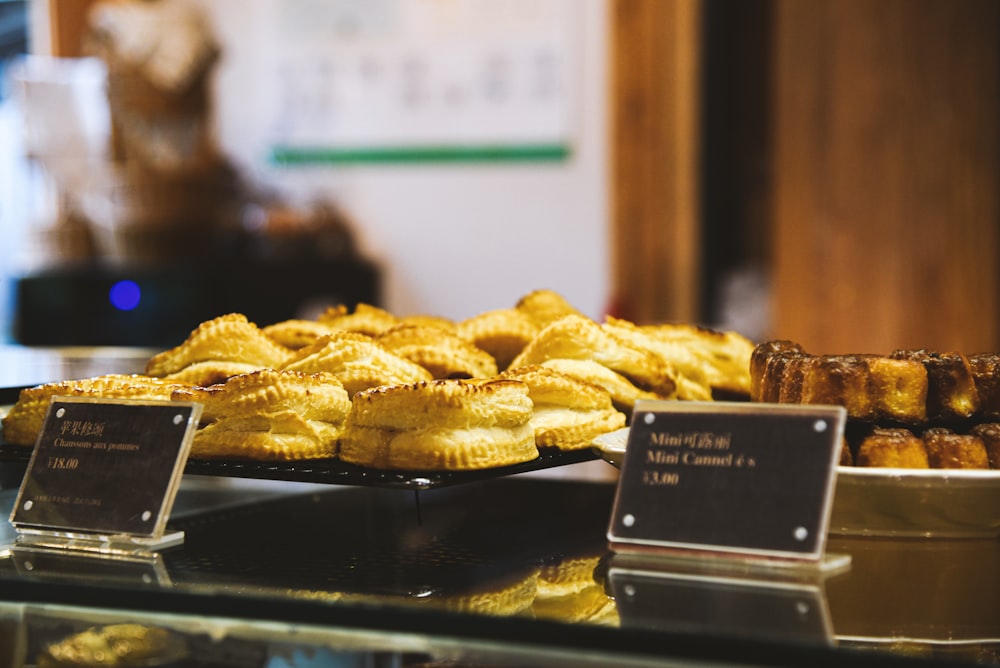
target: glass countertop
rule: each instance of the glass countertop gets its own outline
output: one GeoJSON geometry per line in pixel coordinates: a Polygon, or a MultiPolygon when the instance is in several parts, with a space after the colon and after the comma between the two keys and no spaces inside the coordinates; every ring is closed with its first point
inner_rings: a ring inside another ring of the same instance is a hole
{"type": "MultiPolygon", "coordinates": [[[[191,635],[213,626],[283,629],[271,642],[286,642],[304,633],[377,634],[385,650],[407,639],[471,649],[488,646],[534,660],[589,656],[623,664],[832,665],[848,660],[871,666],[913,660],[973,664],[1000,663],[1000,541],[831,537],[828,550],[852,555],[850,569],[835,574],[775,580],[729,574],[723,577],[635,567],[608,550],[606,532],[616,488],[611,483],[516,476],[426,491],[220,479],[185,476],[168,528],[184,532],[184,541],[149,560],[119,560],[17,546],[0,559],[0,599],[51,615],[71,609],[77,631],[103,616],[127,611],[191,635]]],[[[0,492],[4,512],[10,512],[15,490],[0,492]]],[[[0,540],[15,537],[8,524],[0,540]]]]}

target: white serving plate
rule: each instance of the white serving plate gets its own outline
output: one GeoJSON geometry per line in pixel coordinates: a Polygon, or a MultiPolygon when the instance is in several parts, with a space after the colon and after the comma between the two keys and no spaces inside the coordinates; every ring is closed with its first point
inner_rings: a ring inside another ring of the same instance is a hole
{"type": "MultiPolygon", "coordinates": [[[[894,537],[981,538],[1000,536],[1000,470],[914,469],[839,466],[829,528],[830,534],[894,537]]],[[[626,451],[628,428],[600,436],[592,442],[594,449],[610,464],[620,467],[626,451]]]]}

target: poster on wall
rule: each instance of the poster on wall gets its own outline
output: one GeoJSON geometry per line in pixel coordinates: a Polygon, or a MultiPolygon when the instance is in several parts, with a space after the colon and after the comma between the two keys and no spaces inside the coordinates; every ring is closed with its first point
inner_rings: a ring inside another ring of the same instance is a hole
{"type": "Polygon", "coordinates": [[[266,72],[274,92],[268,112],[271,159],[278,164],[321,164],[379,162],[561,160],[569,156],[574,115],[574,73],[582,12],[573,10],[573,0],[286,0],[272,4],[269,52],[275,55],[266,72]]]}

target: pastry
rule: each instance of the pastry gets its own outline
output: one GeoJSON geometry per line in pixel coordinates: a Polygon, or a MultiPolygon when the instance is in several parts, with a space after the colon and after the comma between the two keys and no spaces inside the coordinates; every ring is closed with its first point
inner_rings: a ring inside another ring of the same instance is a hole
{"type": "Polygon", "coordinates": [[[533,406],[530,422],[537,446],[569,450],[590,448],[594,437],[625,427],[626,415],[614,408],[610,393],[604,388],[540,365],[534,365],[505,371],[501,377],[522,382],[527,385],[533,406]]]}
{"type": "Polygon", "coordinates": [[[848,415],[860,419],[871,419],[874,414],[874,407],[869,387],[869,369],[868,360],[862,355],[829,355],[805,358],[802,362],[801,395],[797,403],[817,405],[840,405],[846,407],[848,415]]]}
{"type": "Polygon", "coordinates": [[[332,333],[334,328],[317,321],[302,319],[289,319],[263,327],[262,332],[281,345],[291,350],[297,350],[313,343],[322,336],[332,333]]]}
{"type": "Polygon", "coordinates": [[[307,374],[291,371],[262,370],[253,373],[231,377],[224,384],[176,390],[171,397],[175,400],[196,401],[203,404],[202,425],[195,433],[190,455],[194,459],[232,458],[271,461],[290,461],[332,457],[336,455],[350,405],[348,394],[336,377],[328,373],[307,374]]]}
{"type": "Polygon", "coordinates": [[[805,354],[804,350],[796,343],[784,340],[773,340],[758,344],[751,355],[750,362],[750,397],[751,401],[771,403],[778,403],[784,377],[784,368],[790,360],[805,354]]]}
{"type": "Polygon", "coordinates": [[[1000,418],[1000,353],[978,353],[967,356],[980,402],[980,410],[984,419],[991,420],[1000,418]]]}
{"type": "Polygon", "coordinates": [[[665,360],[653,353],[601,328],[597,323],[583,316],[569,315],[555,321],[543,328],[539,333],[511,363],[513,368],[535,364],[541,364],[550,359],[570,359],[595,361],[627,378],[637,386],[665,398],[675,398],[677,390],[677,373],[665,360]]]}
{"type": "Polygon", "coordinates": [[[539,289],[522,296],[516,303],[515,308],[534,322],[539,329],[566,316],[583,316],[583,314],[574,307],[561,295],[553,290],[545,289],[539,289]]]}
{"type": "Polygon", "coordinates": [[[970,432],[982,440],[986,449],[989,466],[994,469],[1000,469],[1000,424],[996,423],[981,423],[972,428],[970,432]]]}
{"type": "Polygon", "coordinates": [[[350,407],[350,399],[342,384],[333,374],[323,373],[308,374],[296,371],[266,369],[231,377],[225,383],[204,387],[191,387],[174,390],[170,397],[176,401],[195,401],[203,404],[202,422],[209,422],[228,417],[246,417],[256,415],[266,415],[276,411],[294,410],[307,419],[315,419],[335,423],[343,422],[350,407]]]}
{"type": "Polygon", "coordinates": [[[468,380],[450,379],[371,388],[354,394],[341,449],[341,458],[346,462],[378,468],[416,470],[457,470],[495,467],[533,460],[538,456],[531,424],[532,405],[527,386],[520,382],[503,379],[468,380]]]}
{"type": "Polygon", "coordinates": [[[443,316],[428,314],[412,314],[399,319],[398,325],[410,325],[435,327],[441,329],[454,333],[457,326],[455,322],[450,319],[443,316]]]}
{"type": "Polygon", "coordinates": [[[456,327],[456,334],[493,356],[499,369],[506,369],[514,359],[538,333],[539,327],[533,319],[522,310],[511,308],[487,311],[462,321],[456,327]]]}
{"type": "Polygon", "coordinates": [[[958,434],[947,428],[938,427],[926,430],[922,436],[928,459],[931,468],[946,468],[950,469],[963,468],[980,469],[989,468],[989,460],[983,440],[974,434],[958,434]]]}
{"type": "Polygon", "coordinates": [[[401,324],[377,336],[375,340],[386,349],[427,369],[433,378],[439,379],[452,378],[485,378],[495,376],[498,371],[496,360],[487,352],[454,333],[434,326],[411,324],[401,324]]]}
{"type": "Polygon", "coordinates": [[[926,407],[927,417],[931,419],[963,419],[973,415],[979,410],[979,398],[969,361],[964,355],[953,352],[938,352],[923,350],[896,350],[889,356],[893,359],[901,359],[917,361],[923,365],[927,373],[927,390],[926,407]]]}
{"type": "Polygon", "coordinates": [[[190,364],[176,372],[165,375],[162,379],[183,384],[197,386],[206,386],[223,383],[231,377],[256,371],[267,367],[262,367],[258,364],[221,360],[208,360],[190,364]]]}
{"type": "Polygon", "coordinates": [[[339,331],[322,337],[312,344],[294,353],[281,368],[308,373],[328,372],[337,377],[351,396],[362,390],[382,385],[406,384],[432,379],[431,373],[421,366],[387,350],[370,336],[357,332],[339,331]]]}
{"type": "Polygon", "coordinates": [[[231,362],[258,368],[278,368],[287,358],[290,351],[267,336],[253,323],[249,322],[245,315],[232,313],[201,323],[181,345],[153,356],[147,363],[145,370],[146,375],[161,377],[176,374],[187,367],[200,362],[231,362]]]}
{"type": "Polygon", "coordinates": [[[653,392],[641,389],[625,377],[595,361],[583,359],[554,358],[543,361],[540,365],[603,388],[610,394],[614,407],[626,414],[630,414],[637,400],[657,400],[665,398],[653,392]]]}
{"type": "Polygon", "coordinates": [[[873,422],[895,422],[919,426],[930,420],[966,419],[978,413],[979,401],[970,365],[965,357],[956,353],[930,353],[926,351],[896,351],[888,356],[871,354],[855,355],[811,355],[792,343],[778,341],[758,345],[751,359],[751,400],[763,402],[840,405],[847,408],[849,418],[873,422]]]}
{"type": "Polygon", "coordinates": [[[877,355],[866,356],[869,378],[869,392],[871,397],[874,420],[882,422],[894,422],[914,424],[922,424],[927,418],[928,374],[923,364],[914,360],[906,360],[877,355]]]}
{"type": "MultiPolygon", "coordinates": [[[[672,323],[640,326],[625,320],[608,316],[603,326],[607,330],[634,341],[658,354],[671,364],[680,375],[690,380],[697,388],[697,395],[690,398],[703,399],[706,391],[710,400],[715,394],[725,393],[733,398],[748,398],[750,391],[750,360],[755,345],[748,339],[737,332],[729,331],[725,332],[683,323],[672,323]]],[[[683,386],[679,390],[679,398],[689,398],[682,396],[683,386]]]]}
{"type": "Polygon", "coordinates": [[[43,426],[52,397],[58,396],[85,397],[150,401],[169,401],[174,390],[186,388],[184,384],[138,374],[113,374],[88,378],[43,384],[22,390],[16,403],[2,420],[4,440],[15,445],[34,446],[43,426]]]}
{"type": "Polygon", "coordinates": [[[365,303],[358,303],[352,312],[344,305],[329,307],[317,317],[317,322],[336,330],[362,333],[374,337],[399,324],[399,318],[384,309],[365,303]]]}
{"type": "Polygon", "coordinates": [[[856,460],[857,465],[864,466],[902,468],[929,468],[930,464],[923,441],[907,429],[895,428],[891,429],[876,429],[863,440],[858,449],[856,460]]]}
{"type": "Polygon", "coordinates": [[[919,349],[896,350],[888,355],[811,355],[791,341],[772,341],[757,345],[750,359],[751,400],[761,402],[838,405],[847,408],[849,446],[855,465],[913,468],[996,468],[1000,453],[994,453],[997,432],[989,424],[1000,411],[1000,358],[994,354],[965,355],[955,352],[938,352],[919,349]]]}

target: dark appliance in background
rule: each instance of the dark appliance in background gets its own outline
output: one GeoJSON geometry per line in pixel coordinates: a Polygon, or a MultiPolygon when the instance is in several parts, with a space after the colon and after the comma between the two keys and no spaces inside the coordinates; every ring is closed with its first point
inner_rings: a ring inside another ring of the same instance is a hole
{"type": "Polygon", "coordinates": [[[137,267],[112,267],[99,264],[55,268],[16,279],[13,336],[16,343],[31,346],[131,346],[165,348],[180,344],[200,322],[236,311],[262,327],[286,319],[315,316],[327,306],[342,304],[351,308],[361,302],[378,305],[380,281],[378,267],[363,258],[344,258],[333,261],[292,259],[254,263],[241,258],[214,262],[183,263],[137,267]]]}

